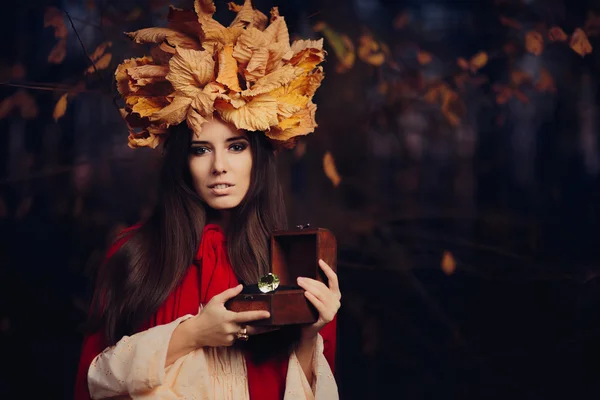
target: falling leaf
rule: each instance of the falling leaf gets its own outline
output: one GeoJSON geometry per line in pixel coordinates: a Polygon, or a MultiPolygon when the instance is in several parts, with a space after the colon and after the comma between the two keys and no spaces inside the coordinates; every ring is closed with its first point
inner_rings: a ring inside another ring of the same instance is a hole
{"type": "Polygon", "coordinates": [[[323,166],[325,174],[330,180],[334,187],[338,187],[341,182],[341,178],[338,173],[333,156],[330,152],[326,152],[323,159],[323,166]]]}
{"type": "Polygon", "coordinates": [[[530,82],[532,81],[532,77],[527,73],[523,71],[519,70],[512,70],[511,73],[511,81],[514,85],[519,86],[525,83],[530,82]]]}
{"type": "Polygon", "coordinates": [[[298,141],[296,146],[294,149],[294,155],[295,159],[299,160],[300,159],[305,155],[307,146],[305,141],[298,141]]]}
{"type": "Polygon", "coordinates": [[[51,51],[48,57],[48,61],[49,63],[58,64],[62,63],[66,55],[66,39],[60,39],[51,51]]]}
{"type": "Polygon", "coordinates": [[[44,27],[53,27],[55,36],[57,38],[63,39],[67,37],[68,32],[65,23],[63,14],[60,10],[55,7],[47,7],[45,11],[44,18],[44,27]]]}
{"type": "Polygon", "coordinates": [[[336,67],[336,72],[342,73],[350,69],[354,65],[355,57],[355,46],[347,35],[338,33],[323,22],[320,22],[315,24],[313,28],[316,32],[322,32],[332,48],[338,60],[338,64],[336,67]]]}
{"type": "Polygon", "coordinates": [[[535,31],[530,31],[526,33],[525,42],[525,46],[527,51],[539,57],[542,53],[544,48],[544,41],[542,36],[539,32],[535,31]]]}
{"type": "Polygon", "coordinates": [[[375,66],[380,66],[384,63],[386,58],[379,43],[375,41],[372,35],[367,33],[360,36],[359,40],[359,44],[358,53],[360,59],[366,63],[375,66]]]}
{"type": "Polygon", "coordinates": [[[509,87],[505,85],[495,85],[494,84],[493,89],[497,92],[496,99],[497,104],[502,105],[507,103],[509,99],[513,96],[513,90],[509,87]]]}
{"type": "Polygon", "coordinates": [[[91,60],[95,62],[100,59],[101,56],[103,56],[107,48],[112,46],[112,42],[110,41],[106,41],[97,46],[97,47],[94,51],[90,57],[91,60]]]}
{"type": "Polygon", "coordinates": [[[67,101],[68,93],[64,93],[60,98],[56,104],[53,113],[53,117],[55,121],[59,121],[57,120],[62,117],[65,113],[67,108],[67,101]]]}
{"type": "Polygon", "coordinates": [[[396,30],[399,30],[404,28],[409,24],[410,20],[410,14],[406,11],[399,13],[394,19],[393,24],[393,25],[396,30]]]}
{"type": "Polygon", "coordinates": [[[505,26],[519,30],[522,29],[522,24],[518,21],[517,20],[502,16],[500,16],[500,23],[505,26]]]}
{"type": "Polygon", "coordinates": [[[447,251],[444,251],[442,258],[441,264],[441,268],[444,273],[449,276],[453,274],[456,270],[456,261],[454,257],[451,252],[447,251]]]}
{"type": "Polygon", "coordinates": [[[108,68],[109,65],[112,58],[112,54],[110,53],[105,53],[99,60],[95,62],[95,68],[94,65],[89,66],[87,70],[86,69],[86,74],[93,73],[96,71],[99,71],[108,68]]]}
{"type": "Polygon", "coordinates": [[[539,91],[544,92],[550,92],[554,93],[556,90],[554,79],[546,68],[542,68],[540,72],[540,76],[538,80],[535,84],[535,88],[539,91]]]}
{"type": "Polygon", "coordinates": [[[462,69],[466,71],[467,70],[469,70],[469,63],[465,58],[461,57],[457,59],[457,65],[462,69]]]}
{"type": "Polygon", "coordinates": [[[570,42],[570,47],[577,53],[583,57],[587,54],[590,54],[592,51],[592,47],[585,33],[581,28],[577,28],[572,35],[570,42]]]}
{"type": "Polygon", "coordinates": [[[525,104],[527,104],[530,102],[528,97],[525,93],[520,90],[516,89],[513,90],[513,95],[520,101],[525,104]]]}
{"type": "Polygon", "coordinates": [[[548,39],[552,42],[564,42],[568,40],[568,36],[564,31],[563,29],[557,26],[551,27],[548,33],[548,39]]]}
{"type": "Polygon", "coordinates": [[[417,55],[417,60],[421,65],[425,65],[429,64],[432,60],[432,56],[431,53],[424,51],[420,50],[417,55]]]}
{"type": "Polygon", "coordinates": [[[472,73],[476,72],[487,64],[488,60],[488,56],[486,52],[480,52],[471,58],[470,63],[470,69],[472,73]]]}
{"type": "Polygon", "coordinates": [[[451,125],[455,127],[459,125],[461,120],[462,115],[465,113],[465,106],[460,97],[456,92],[452,90],[448,87],[442,89],[442,101],[441,110],[443,114],[451,125]]]}

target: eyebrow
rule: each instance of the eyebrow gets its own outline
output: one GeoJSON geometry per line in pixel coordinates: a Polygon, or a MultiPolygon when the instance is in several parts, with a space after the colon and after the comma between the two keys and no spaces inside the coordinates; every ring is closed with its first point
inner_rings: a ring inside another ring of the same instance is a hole
{"type": "MultiPolygon", "coordinates": [[[[225,140],[227,143],[239,140],[244,140],[248,142],[249,142],[248,138],[244,136],[233,136],[235,137],[231,137],[225,140]]],[[[202,141],[194,140],[190,143],[195,144],[211,144],[211,143],[207,141],[202,141]]]]}

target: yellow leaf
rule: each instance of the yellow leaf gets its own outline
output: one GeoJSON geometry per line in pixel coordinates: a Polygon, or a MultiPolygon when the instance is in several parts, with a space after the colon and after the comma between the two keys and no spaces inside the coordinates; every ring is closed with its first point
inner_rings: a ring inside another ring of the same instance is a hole
{"type": "Polygon", "coordinates": [[[109,65],[112,58],[112,54],[110,53],[105,53],[99,60],[95,62],[95,67],[94,69],[94,65],[89,66],[87,70],[86,69],[86,74],[93,73],[97,70],[99,71],[108,68],[109,65]]]}
{"type": "Polygon", "coordinates": [[[476,72],[487,64],[488,60],[488,56],[486,52],[479,52],[471,58],[469,65],[469,67],[472,73],[476,72]]]}
{"type": "Polygon", "coordinates": [[[240,129],[245,129],[251,131],[268,131],[270,128],[278,123],[277,114],[277,100],[268,94],[260,94],[241,107],[237,108],[230,104],[219,99],[215,100],[215,106],[220,112],[221,117],[226,121],[232,123],[240,129]]]}
{"type": "Polygon", "coordinates": [[[441,110],[444,115],[450,124],[455,127],[459,125],[465,107],[464,104],[456,92],[448,88],[448,89],[442,91],[442,103],[441,110]]]}
{"type": "Polygon", "coordinates": [[[417,56],[417,60],[421,65],[425,65],[429,64],[432,60],[432,54],[422,50],[418,52],[417,56]]]}
{"type": "Polygon", "coordinates": [[[358,54],[360,59],[366,63],[375,66],[381,66],[385,61],[386,57],[379,43],[375,40],[371,34],[363,34],[359,39],[359,43],[358,54]]]}
{"type": "Polygon", "coordinates": [[[202,49],[200,42],[195,38],[169,28],[146,28],[132,32],[126,32],[126,35],[136,43],[140,44],[151,43],[160,43],[166,41],[170,46],[174,46],[178,48],[191,49],[198,50],[202,49]]]}
{"type": "Polygon", "coordinates": [[[112,46],[112,42],[110,41],[106,41],[108,42],[104,42],[97,46],[97,47],[90,57],[93,62],[97,61],[105,52],[107,48],[112,46]]]}
{"type": "Polygon", "coordinates": [[[288,53],[284,55],[283,59],[292,65],[300,67],[307,71],[312,71],[317,65],[323,61],[325,57],[325,53],[323,49],[323,39],[318,40],[298,40],[293,43],[288,53]]]}
{"type": "Polygon", "coordinates": [[[548,33],[548,37],[551,42],[555,42],[557,41],[564,42],[568,40],[568,36],[564,31],[563,29],[557,26],[551,27],[548,33]]]}
{"type": "Polygon", "coordinates": [[[441,264],[441,268],[443,272],[447,275],[452,275],[456,270],[456,262],[451,252],[447,251],[444,251],[442,258],[441,264]]]}
{"type": "Polygon", "coordinates": [[[527,51],[537,56],[541,55],[543,51],[544,47],[544,41],[542,36],[539,32],[535,31],[530,31],[526,33],[525,42],[525,46],[527,51]]]}
{"type": "Polygon", "coordinates": [[[233,46],[230,44],[225,46],[219,54],[219,58],[218,73],[216,81],[224,85],[233,91],[238,92],[242,90],[239,84],[238,73],[238,66],[237,62],[233,56],[233,46]]]}
{"type": "Polygon", "coordinates": [[[247,65],[243,68],[243,72],[245,79],[250,85],[254,82],[265,76],[266,70],[269,54],[268,48],[263,47],[254,51],[247,65]]]}
{"type": "Polygon", "coordinates": [[[176,53],[171,59],[169,63],[169,72],[166,77],[177,91],[184,93],[187,97],[194,97],[197,92],[205,85],[214,80],[214,75],[215,63],[211,54],[207,51],[202,51],[179,48],[176,53]]]}
{"type": "Polygon", "coordinates": [[[60,64],[64,59],[66,55],[66,38],[65,40],[64,38],[59,40],[51,51],[48,57],[48,61],[49,63],[60,64]]]}
{"type": "Polygon", "coordinates": [[[145,147],[156,148],[161,142],[161,136],[148,132],[148,130],[143,130],[142,132],[138,133],[131,131],[128,138],[128,146],[131,148],[138,148],[145,147]]]}
{"type": "Polygon", "coordinates": [[[511,73],[511,80],[514,85],[519,86],[522,84],[532,81],[532,77],[527,73],[523,71],[517,70],[512,70],[511,73]]]}
{"type": "Polygon", "coordinates": [[[130,105],[133,113],[137,113],[141,117],[149,117],[155,113],[159,112],[161,110],[169,104],[164,97],[160,96],[154,97],[140,97],[132,104],[130,98],[127,105],[130,105]]]}
{"type": "Polygon", "coordinates": [[[353,66],[355,59],[355,50],[354,45],[348,36],[344,34],[341,34],[332,29],[324,22],[319,22],[312,28],[317,32],[323,32],[323,34],[333,50],[339,63],[336,67],[336,72],[341,73],[345,72],[353,66]]]}
{"type": "Polygon", "coordinates": [[[283,120],[276,126],[269,131],[265,132],[266,136],[272,139],[284,142],[299,136],[306,135],[314,131],[317,126],[315,115],[317,107],[314,103],[310,102],[304,107],[292,115],[288,118],[283,120]]]}
{"type": "Polygon", "coordinates": [[[199,134],[202,130],[202,126],[207,120],[199,113],[191,107],[190,107],[186,118],[186,122],[188,126],[195,134],[199,134]]]}
{"type": "Polygon", "coordinates": [[[242,96],[254,96],[270,92],[278,88],[290,83],[303,74],[304,70],[301,68],[292,66],[288,64],[277,70],[259,79],[252,87],[252,89],[245,90],[241,92],[242,96]]]}
{"type": "Polygon", "coordinates": [[[577,53],[583,57],[588,54],[592,53],[592,47],[585,33],[581,28],[577,28],[574,32],[571,38],[570,43],[570,47],[577,53]]]}
{"type": "Polygon", "coordinates": [[[163,108],[159,111],[154,113],[149,117],[150,121],[163,123],[167,127],[176,125],[182,122],[186,118],[189,107],[193,99],[186,97],[178,97],[180,96],[173,98],[173,101],[167,106],[163,108]]]}
{"type": "Polygon", "coordinates": [[[264,30],[267,24],[268,20],[267,16],[261,12],[253,8],[250,1],[244,1],[244,5],[240,6],[232,2],[228,3],[229,9],[237,13],[236,17],[230,25],[230,27],[239,27],[245,29],[249,27],[255,27],[261,30],[264,30]]]}
{"type": "Polygon", "coordinates": [[[465,58],[461,57],[457,59],[457,65],[462,69],[466,71],[469,70],[469,63],[465,58]]]}
{"type": "Polygon", "coordinates": [[[63,13],[55,7],[47,7],[44,14],[44,27],[50,27],[50,26],[54,28],[55,36],[57,38],[63,39],[67,37],[68,30],[65,25],[63,13]]]}
{"type": "Polygon", "coordinates": [[[512,89],[508,87],[503,85],[499,85],[499,86],[496,90],[498,93],[496,97],[496,100],[497,104],[501,105],[506,104],[511,97],[512,97],[513,93],[512,89]]]}
{"type": "Polygon", "coordinates": [[[53,113],[53,117],[55,121],[59,121],[57,120],[62,117],[65,113],[67,108],[67,101],[68,93],[64,93],[60,98],[56,104],[53,113]]]}
{"type": "Polygon", "coordinates": [[[330,180],[334,187],[338,187],[341,182],[341,178],[336,168],[334,159],[331,153],[327,152],[324,156],[323,161],[323,166],[325,174],[330,180]]]}

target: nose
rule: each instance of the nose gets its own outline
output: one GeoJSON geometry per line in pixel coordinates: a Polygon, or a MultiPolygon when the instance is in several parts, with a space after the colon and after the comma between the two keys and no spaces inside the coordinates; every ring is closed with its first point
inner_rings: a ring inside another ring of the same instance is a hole
{"type": "Polygon", "coordinates": [[[212,174],[214,175],[218,175],[226,173],[228,168],[227,167],[227,161],[225,152],[221,151],[215,151],[213,152],[214,156],[213,159],[212,174]]]}

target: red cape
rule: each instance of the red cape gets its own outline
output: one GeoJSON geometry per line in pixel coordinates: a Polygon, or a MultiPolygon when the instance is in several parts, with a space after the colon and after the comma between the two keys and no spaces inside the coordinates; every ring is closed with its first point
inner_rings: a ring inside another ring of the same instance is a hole
{"type": "MultiPolygon", "coordinates": [[[[218,225],[210,224],[205,227],[196,258],[200,263],[200,268],[195,265],[190,266],[183,280],[168,297],[165,302],[141,330],[145,330],[153,326],[167,324],[186,314],[197,315],[201,301],[204,305],[215,295],[239,283],[228,260],[224,234],[218,225]]],[[[254,364],[250,357],[246,357],[250,400],[270,400],[283,399],[284,395],[288,363],[287,357],[277,357],[260,364],[254,364]]],[[[90,400],[87,382],[87,373],[92,360],[107,347],[103,333],[99,331],[84,337],[75,388],[75,400],[90,400]]],[[[333,372],[334,366],[336,339],[336,321],[335,319],[320,331],[324,341],[324,354],[333,372]]],[[[125,237],[114,243],[107,253],[107,258],[111,257],[129,237],[125,237]]]]}

